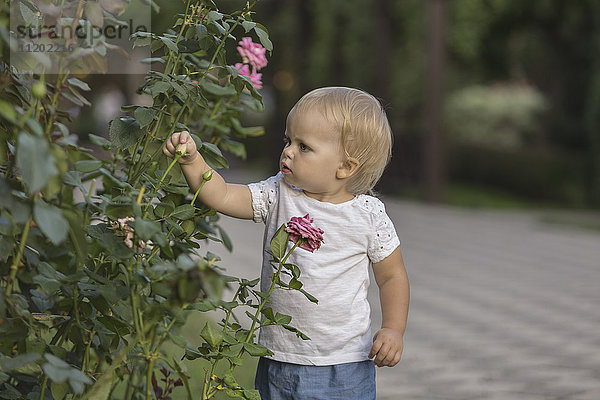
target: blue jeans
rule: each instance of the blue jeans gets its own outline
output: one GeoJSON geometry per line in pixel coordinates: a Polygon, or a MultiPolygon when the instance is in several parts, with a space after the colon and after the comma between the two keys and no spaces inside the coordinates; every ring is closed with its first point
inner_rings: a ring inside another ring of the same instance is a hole
{"type": "Polygon", "coordinates": [[[265,358],[260,358],[255,379],[255,386],[263,400],[376,400],[375,366],[371,360],[327,366],[300,365],[280,362],[265,358]]]}

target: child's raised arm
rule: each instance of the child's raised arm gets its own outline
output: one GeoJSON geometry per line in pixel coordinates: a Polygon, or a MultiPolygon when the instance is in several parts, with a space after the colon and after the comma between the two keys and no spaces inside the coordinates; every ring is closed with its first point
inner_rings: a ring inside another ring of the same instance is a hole
{"type": "MultiPolygon", "coordinates": [[[[203,203],[219,212],[233,217],[245,219],[252,219],[253,215],[252,202],[250,190],[246,185],[232,184],[226,183],[222,177],[217,173],[213,171],[211,179],[205,183],[197,196],[203,203]]],[[[184,155],[178,161],[189,187],[194,193],[200,186],[203,179],[203,174],[211,169],[197,150],[196,144],[187,131],[181,131],[173,134],[167,141],[163,147],[163,153],[170,158],[174,158],[177,150],[185,150],[184,155]]]]}

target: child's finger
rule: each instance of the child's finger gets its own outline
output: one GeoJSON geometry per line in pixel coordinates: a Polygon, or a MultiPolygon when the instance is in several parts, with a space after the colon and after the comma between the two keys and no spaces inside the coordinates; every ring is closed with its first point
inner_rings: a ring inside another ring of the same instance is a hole
{"type": "Polygon", "coordinates": [[[172,141],[171,142],[170,140],[165,143],[164,149],[166,149],[169,153],[174,154],[175,150],[175,146],[172,141]]]}
{"type": "Polygon", "coordinates": [[[178,143],[184,144],[188,142],[191,137],[188,131],[181,131],[180,133],[179,131],[178,143]]]}
{"type": "Polygon", "coordinates": [[[181,132],[176,132],[172,134],[168,141],[169,142],[173,144],[174,146],[180,143],[180,138],[181,132]]]}
{"type": "Polygon", "coordinates": [[[383,344],[383,342],[376,339],[374,342],[368,357],[371,358],[373,358],[380,350],[383,344]]]}
{"type": "Polygon", "coordinates": [[[388,345],[384,344],[383,344],[377,353],[377,355],[374,361],[377,366],[381,366],[385,365],[384,360],[388,357],[389,351],[390,350],[388,345]]]}
{"type": "Polygon", "coordinates": [[[396,352],[394,351],[388,351],[386,355],[383,359],[381,363],[381,366],[392,366],[396,364],[393,364],[393,360],[396,354],[396,352]]]}
{"type": "Polygon", "coordinates": [[[170,142],[166,142],[162,149],[163,150],[163,154],[170,158],[173,158],[174,156],[174,149],[172,145],[170,142]]]}
{"type": "Polygon", "coordinates": [[[402,353],[401,351],[397,351],[392,361],[391,366],[394,366],[400,362],[402,353]]]}

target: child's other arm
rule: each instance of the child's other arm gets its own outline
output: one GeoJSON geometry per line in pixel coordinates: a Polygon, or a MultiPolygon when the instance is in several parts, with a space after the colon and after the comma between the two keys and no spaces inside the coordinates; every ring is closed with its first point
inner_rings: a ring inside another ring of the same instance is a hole
{"type": "MultiPolygon", "coordinates": [[[[217,173],[213,171],[211,179],[205,183],[197,196],[203,203],[219,212],[233,217],[245,219],[253,219],[253,214],[252,203],[250,190],[246,185],[230,184],[226,183],[222,177],[217,173]]],[[[175,157],[176,151],[185,147],[185,155],[178,160],[186,180],[192,192],[196,192],[203,180],[203,174],[207,171],[211,170],[197,150],[195,142],[187,131],[181,131],[173,134],[167,141],[163,147],[163,153],[171,158],[175,157]]]]}
{"type": "Polygon", "coordinates": [[[406,327],[409,303],[409,282],[400,249],[398,246],[390,255],[380,262],[373,264],[373,268],[375,279],[379,287],[382,312],[382,327],[374,336],[372,348],[369,357],[375,357],[374,362],[376,366],[394,366],[400,361],[403,349],[403,335],[406,327]]]}

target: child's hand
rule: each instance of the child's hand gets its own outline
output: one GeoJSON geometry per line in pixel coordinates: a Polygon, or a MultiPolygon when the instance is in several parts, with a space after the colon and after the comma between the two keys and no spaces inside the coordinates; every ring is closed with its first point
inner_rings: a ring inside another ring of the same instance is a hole
{"type": "Polygon", "coordinates": [[[183,154],[178,160],[179,163],[184,164],[190,164],[196,160],[200,155],[197,150],[196,144],[187,131],[183,131],[181,132],[176,132],[168,139],[163,147],[163,152],[167,157],[174,158],[176,154],[183,154]]]}
{"type": "Polygon", "coordinates": [[[403,336],[396,330],[388,328],[383,328],[374,335],[372,348],[369,354],[369,358],[376,356],[373,362],[378,367],[386,366],[393,367],[400,361],[403,349],[403,336]]]}

